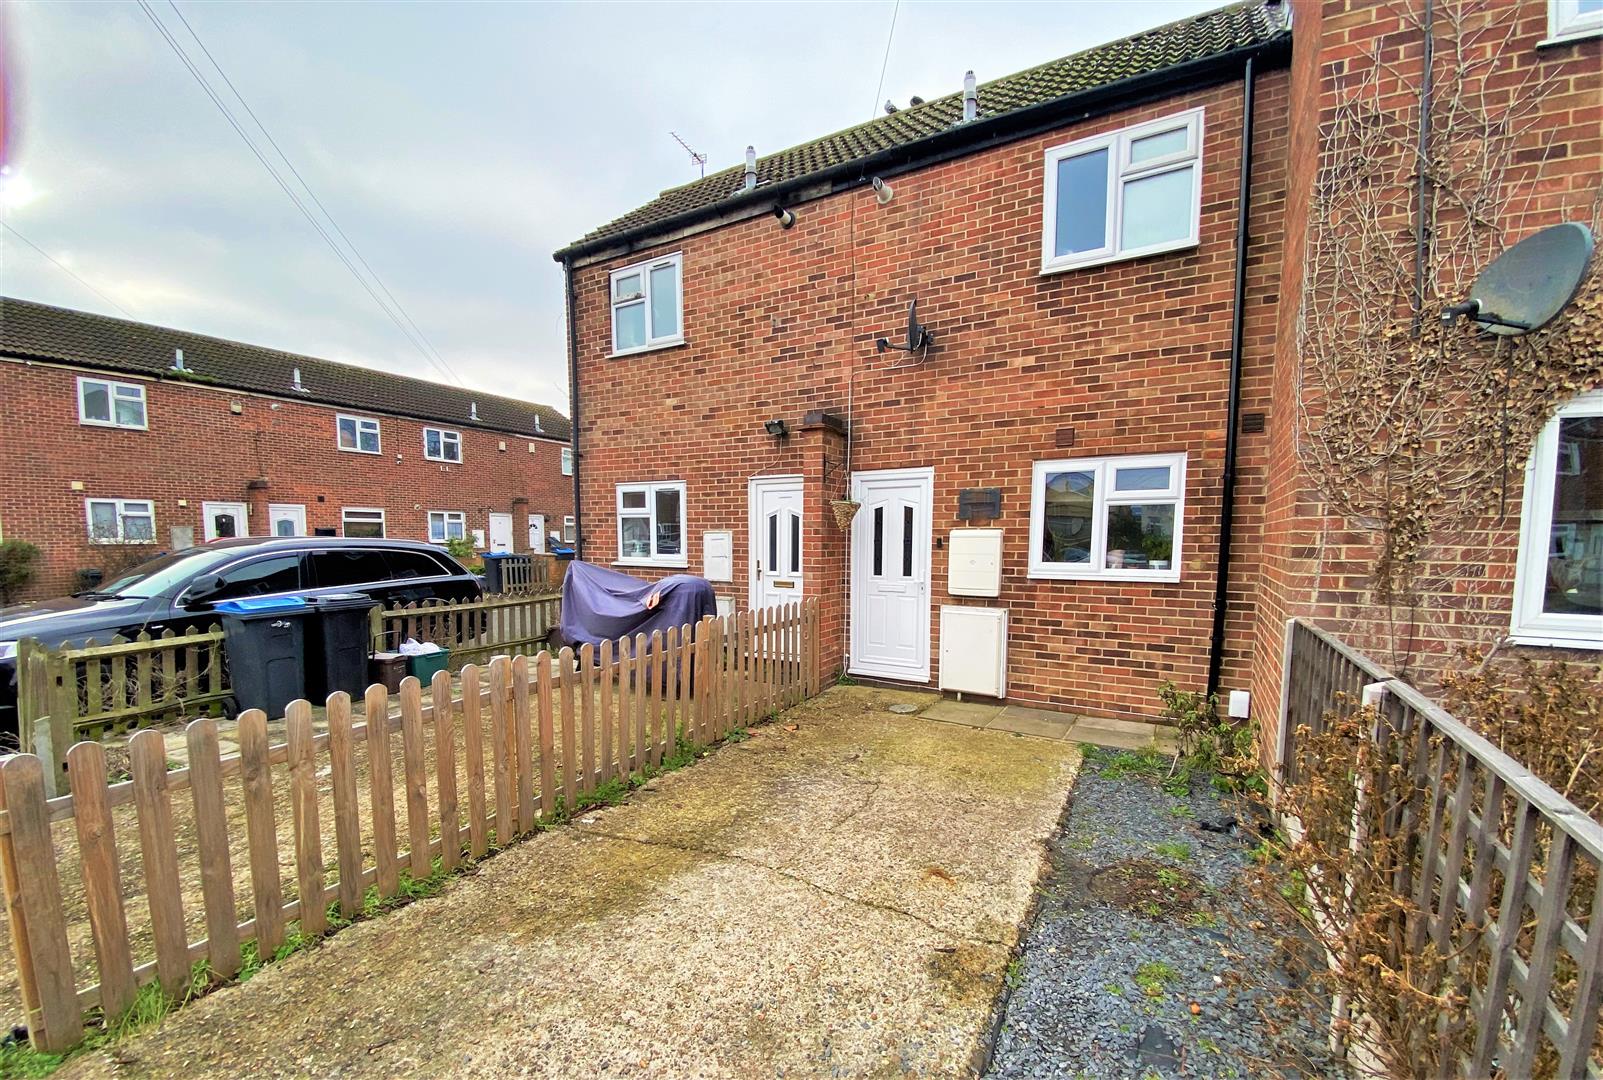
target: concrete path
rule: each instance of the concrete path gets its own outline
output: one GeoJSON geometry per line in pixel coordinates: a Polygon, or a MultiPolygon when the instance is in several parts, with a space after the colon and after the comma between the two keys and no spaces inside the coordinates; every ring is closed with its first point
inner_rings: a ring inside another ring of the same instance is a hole
{"type": "Polygon", "coordinates": [[[653,782],[620,807],[599,811],[493,857],[438,896],[340,933],[322,944],[178,1011],[157,1029],[68,1063],[66,1076],[670,1076],[963,1075],[983,1056],[994,1004],[1079,761],[1075,745],[894,715],[889,704],[929,705],[933,695],[841,686],[688,768],[653,782]]]}
{"type": "Polygon", "coordinates": [[[1154,748],[1165,754],[1174,754],[1176,748],[1173,728],[1153,723],[1084,716],[1016,705],[969,701],[939,700],[919,711],[923,717],[945,723],[1120,749],[1154,748]]]}

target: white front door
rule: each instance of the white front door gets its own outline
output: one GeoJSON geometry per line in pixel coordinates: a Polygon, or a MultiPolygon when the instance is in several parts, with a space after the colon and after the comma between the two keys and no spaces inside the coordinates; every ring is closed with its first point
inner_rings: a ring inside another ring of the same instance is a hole
{"type": "Polygon", "coordinates": [[[801,601],[803,593],[803,482],[800,476],[753,478],[749,488],[750,582],[750,603],[754,610],[801,601]]]}
{"type": "Polygon", "coordinates": [[[930,676],[930,562],[933,468],[857,473],[852,477],[852,497],[862,505],[852,522],[851,573],[851,673],[923,682],[930,676]]]}
{"type": "Polygon", "coordinates": [[[202,504],[204,539],[209,542],[217,539],[249,536],[245,503],[227,502],[208,502],[202,504]]]}
{"type": "Polygon", "coordinates": [[[493,552],[511,552],[513,545],[513,519],[511,513],[489,513],[488,518],[489,525],[488,538],[488,551],[493,552]]]}
{"type": "Polygon", "coordinates": [[[543,554],[546,550],[545,517],[540,514],[530,514],[528,518],[528,552],[536,554],[543,554]]]}
{"type": "Polygon", "coordinates": [[[306,525],[306,513],[304,505],[286,504],[270,504],[269,509],[269,535],[283,537],[303,536],[307,534],[306,525]]]}

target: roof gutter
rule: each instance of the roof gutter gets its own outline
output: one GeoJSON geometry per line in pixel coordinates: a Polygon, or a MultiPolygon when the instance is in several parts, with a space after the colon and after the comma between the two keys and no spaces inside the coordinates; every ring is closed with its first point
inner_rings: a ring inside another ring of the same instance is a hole
{"type": "Polygon", "coordinates": [[[579,430],[580,400],[576,301],[571,260],[563,260],[566,302],[568,366],[570,383],[570,441],[572,464],[572,491],[574,514],[574,558],[581,561],[584,556],[584,536],[580,494],[581,458],[579,447],[579,430]]]}
{"type": "Polygon", "coordinates": [[[1211,698],[1218,693],[1221,679],[1228,607],[1228,586],[1234,518],[1241,398],[1241,378],[1250,204],[1255,87],[1254,57],[1248,56],[1244,62],[1243,89],[1242,151],[1239,183],[1226,435],[1218,542],[1218,559],[1212,609],[1212,622],[1206,694],[1211,698]]]}
{"type": "Polygon", "coordinates": [[[1127,106],[1240,76],[1243,63],[1250,60],[1283,61],[1290,56],[1291,36],[1288,30],[1265,42],[1239,48],[1058,97],[991,117],[956,125],[939,132],[850,161],[746,191],[617,234],[572,244],[554,253],[554,260],[571,267],[599,252],[621,255],[648,245],[651,239],[695,224],[706,219],[724,217],[748,208],[753,215],[765,213],[791,195],[829,183],[833,192],[857,185],[869,174],[887,177],[980,152],[1109,111],[1114,105],[1127,106]]]}

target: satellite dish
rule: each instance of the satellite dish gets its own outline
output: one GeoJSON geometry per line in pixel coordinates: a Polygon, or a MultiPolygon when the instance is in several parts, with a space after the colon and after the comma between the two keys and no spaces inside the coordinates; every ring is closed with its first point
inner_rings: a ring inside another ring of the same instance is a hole
{"type": "Polygon", "coordinates": [[[876,347],[879,352],[890,350],[913,352],[925,350],[934,343],[933,334],[917,321],[917,300],[915,299],[909,304],[907,328],[907,345],[894,345],[889,339],[883,337],[876,340],[876,347]]]}
{"type": "Polygon", "coordinates": [[[1458,316],[1467,316],[1492,334],[1519,335],[1534,331],[1552,321],[1575,297],[1594,249],[1594,239],[1588,227],[1571,221],[1541,230],[1508,249],[1481,272],[1465,302],[1443,309],[1443,324],[1451,324],[1458,316]]]}

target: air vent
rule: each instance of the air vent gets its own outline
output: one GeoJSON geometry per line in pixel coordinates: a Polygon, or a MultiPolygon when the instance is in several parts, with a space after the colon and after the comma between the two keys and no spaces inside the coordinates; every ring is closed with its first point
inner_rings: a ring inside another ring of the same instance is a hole
{"type": "Polygon", "coordinates": [[[1058,428],[1055,432],[1054,439],[1055,446],[1061,448],[1073,447],[1075,443],[1075,429],[1071,426],[1058,428]]]}
{"type": "Polygon", "coordinates": [[[1241,432],[1249,434],[1255,434],[1264,432],[1266,428],[1266,415],[1262,412],[1249,412],[1242,415],[1241,420],[1241,432]]]}

